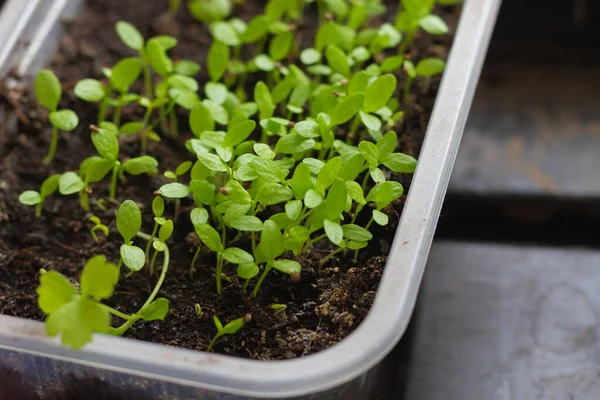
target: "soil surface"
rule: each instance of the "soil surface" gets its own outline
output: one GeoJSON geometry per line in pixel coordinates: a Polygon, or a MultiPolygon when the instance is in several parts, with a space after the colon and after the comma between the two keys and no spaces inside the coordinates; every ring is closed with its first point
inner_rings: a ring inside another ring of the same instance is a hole
{"type": "MultiPolygon", "coordinates": [[[[96,254],[105,254],[112,260],[117,261],[120,241],[114,222],[117,207],[124,199],[134,199],[142,208],[145,232],[152,229],[150,206],[154,190],[166,182],[162,175],[133,177],[118,187],[118,203],[107,202],[108,183],[94,184],[90,198],[93,211],[110,229],[110,236],[95,243],[89,232],[88,216],[81,209],[75,196],[66,197],[55,195],[46,200],[42,217],[36,220],[33,208],[22,206],[17,198],[23,190],[37,189],[49,174],[75,170],[83,159],[95,153],[87,128],[96,118],[98,107],[75,99],[72,88],[77,81],[86,77],[102,78],[101,68],[112,65],[122,57],[134,55],[117,38],[113,25],[120,19],[133,23],[146,37],[157,34],[170,34],[179,37],[179,44],[173,52],[174,58],[187,58],[204,63],[209,40],[207,28],[194,20],[181,8],[176,24],[166,16],[167,0],[87,0],[76,21],[65,23],[67,33],[50,67],[63,83],[64,96],[60,107],[75,109],[81,120],[75,132],[61,133],[57,157],[49,167],[40,164],[49,144],[50,134],[47,112],[38,107],[27,84],[18,84],[0,92],[0,103],[9,118],[0,119],[0,314],[40,320],[45,318],[35,303],[40,268],[59,271],[76,283],[86,260],[96,254]],[[97,204],[104,198],[104,211],[97,204]]],[[[294,283],[286,276],[271,271],[256,299],[243,294],[233,266],[225,264],[225,272],[229,278],[222,296],[217,296],[214,284],[214,254],[202,253],[195,278],[191,280],[188,271],[194,249],[185,238],[193,229],[188,220],[192,202],[182,202],[182,211],[173,240],[169,243],[172,257],[170,269],[159,296],[170,299],[170,310],[164,321],[138,322],[127,332],[126,336],[173,346],[204,350],[215,333],[212,316],[217,315],[224,323],[249,313],[253,319],[236,335],[222,337],[214,348],[215,352],[256,359],[273,360],[298,357],[322,350],[342,340],[360,324],[371,307],[403,205],[402,198],[387,209],[391,223],[385,228],[372,229],[375,238],[354,265],[351,255],[336,257],[319,271],[319,260],[332,250],[325,244],[318,246],[300,260],[303,266],[301,282],[294,283]],[[286,311],[275,313],[268,306],[275,303],[286,304],[286,311]],[[198,317],[193,309],[198,303],[204,312],[198,317]]],[[[401,126],[394,128],[399,136],[399,151],[418,157],[437,89],[438,78],[414,84],[414,104],[401,126]]],[[[109,304],[126,313],[136,312],[152,290],[156,278],[141,272],[129,277],[123,275],[109,304]]],[[[435,38],[426,35],[419,38],[411,52],[418,59],[433,55],[446,58],[459,9],[442,9],[442,14],[451,27],[451,35],[435,38]]],[[[150,154],[157,158],[162,169],[172,168],[192,155],[183,146],[192,133],[183,131],[178,139],[167,139],[150,149],[150,154]]],[[[233,13],[248,21],[264,3],[259,0],[248,0],[246,5],[233,13]]],[[[122,142],[121,155],[135,156],[140,152],[137,144],[122,142]]],[[[303,35],[314,35],[314,24],[307,19],[299,29],[303,35]]],[[[411,176],[397,176],[407,191],[411,176]]],[[[141,117],[126,110],[124,122],[141,117]]],[[[173,205],[168,205],[166,214],[172,213],[173,205]]],[[[399,76],[399,89],[403,84],[403,77],[399,76]]],[[[188,120],[182,111],[181,121],[188,120]]],[[[113,326],[122,323],[115,318],[113,326]]]]}

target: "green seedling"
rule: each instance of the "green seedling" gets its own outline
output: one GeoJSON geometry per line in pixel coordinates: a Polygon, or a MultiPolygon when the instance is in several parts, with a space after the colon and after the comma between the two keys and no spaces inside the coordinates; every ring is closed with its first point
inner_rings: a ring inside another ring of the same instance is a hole
{"type": "Polygon", "coordinates": [[[233,335],[239,331],[245,324],[250,322],[252,318],[251,314],[246,314],[245,316],[231,321],[224,326],[216,315],[213,316],[213,320],[214,324],[217,329],[217,333],[216,334],[211,341],[206,351],[211,351],[214,345],[218,339],[225,335],[233,335]]]}
{"type": "MultiPolygon", "coordinates": [[[[195,207],[190,213],[190,219],[193,226],[205,224],[208,222],[208,213],[206,209],[201,207],[195,207]]],[[[193,277],[195,270],[195,265],[198,257],[199,257],[202,245],[198,244],[197,248],[192,260],[190,267],[190,277],[193,277]]]]}
{"type": "Polygon", "coordinates": [[[46,156],[43,160],[43,164],[48,164],[53,160],[56,153],[58,141],[58,130],[71,131],[75,129],[79,123],[79,119],[77,115],[74,111],[68,109],[58,110],[58,106],[62,95],[62,90],[60,82],[54,73],[49,70],[45,69],[39,72],[35,77],[34,86],[36,97],[39,103],[50,111],[49,120],[53,128],[52,133],[50,147],[46,156]]]}
{"type": "Polygon", "coordinates": [[[154,252],[149,265],[149,271],[150,275],[153,275],[157,256],[159,253],[163,253],[167,247],[166,242],[172,235],[174,229],[174,225],[172,220],[167,220],[160,228],[158,234],[158,239],[152,242],[154,250],[154,252]]]}
{"type": "Polygon", "coordinates": [[[40,284],[37,290],[39,307],[47,316],[45,323],[46,331],[49,336],[61,335],[61,342],[77,350],[91,341],[93,332],[121,335],[139,319],[152,320],[163,319],[168,311],[168,300],[161,298],[154,300],[157,290],[154,291],[139,312],[130,316],[100,302],[111,297],[114,293],[119,276],[119,269],[102,255],[91,257],[83,269],[78,291],[68,279],[56,271],[41,271],[40,284]],[[111,328],[111,314],[126,321],[120,328],[116,329],[111,328]]]}
{"type": "Polygon", "coordinates": [[[418,62],[416,66],[410,61],[404,61],[404,69],[407,75],[403,93],[403,101],[405,105],[409,104],[410,98],[410,90],[414,79],[418,77],[423,78],[434,76],[442,73],[445,68],[445,63],[443,60],[436,58],[427,58],[418,62]]]}
{"type": "Polygon", "coordinates": [[[131,272],[136,272],[140,270],[144,267],[146,261],[146,257],[143,250],[137,246],[133,245],[133,239],[139,232],[141,228],[142,222],[141,212],[136,203],[131,200],[125,200],[120,206],[117,212],[116,221],[117,229],[123,239],[123,243],[120,247],[120,259],[118,265],[119,269],[123,262],[128,267],[131,272]]]}
{"type": "MultiPolygon", "coordinates": [[[[193,163],[190,161],[184,161],[176,167],[175,171],[165,171],[164,174],[165,177],[172,180],[174,182],[178,182],[178,179],[188,173],[192,167],[193,163]]],[[[175,212],[174,221],[178,220],[180,204],[180,199],[176,197],[175,202],[175,212]]]]}
{"type": "Polygon", "coordinates": [[[267,308],[273,311],[273,315],[277,315],[282,313],[287,309],[287,305],[285,304],[272,304],[267,307],[267,308]]]}
{"type": "Polygon", "coordinates": [[[44,200],[49,196],[56,192],[59,186],[59,182],[61,175],[57,174],[49,177],[45,179],[41,186],[40,191],[29,190],[24,192],[20,194],[19,198],[19,202],[25,205],[31,206],[35,206],[35,214],[38,219],[41,215],[44,200]]]}
{"type": "Polygon", "coordinates": [[[111,184],[109,198],[115,200],[117,183],[118,178],[125,180],[124,172],[133,175],[138,175],[152,172],[158,165],[157,160],[149,156],[142,156],[130,159],[122,163],[119,159],[119,143],[115,132],[105,129],[101,129],[93,125],[90,128],[92,141],[99,155],[89,159],[90,161],[81,173],[85,178],[86,182],[97,182],[101,180],[112,170],[111,184]]]}
{"type": "Polygon", "coordinates": [[[88,220],[94,224],[92,228],[90,229],[90,233],[92,236],[95,242],[99,243],[100,241],[95,231],[99,231],[103,233],[105,237],[109,237],[109,230],[107,226],[103,224],[102,223],[100,219],[96,216],[91,216],[88,220]]]}
{"type": "Polygon", "coordinates": [[[399,31],[407,33],[399,48],[399,55],[403,57],[409,47],[413,43],[416,32],[420,28],[432,35],[443,35],[448,33],[448,27],[442,18],[431,13],[435,4],[435,0],[400,0],[404,10],[398,14],[395,22],[395,26],[399,31]]]}
{"type": "Polygon", "coordinates": [[[198,319],[201,319],[203,315],[203,311],[200,305],[201,304],[196,303],[195,305],[194,303],[194,310],[195,314],[198,319]]]}
{"type": "Polygon", "coordinates": [[[155,238],[158,231],[159,227],[165,224],[167,220],[163,217],[164,209],[164,201],[160,196],[156,196],[153,200],[152,205],[152,209],[154,217],[154,226],[151,235],[151,240],[147,244],[145,251],[145,256],[146,262],[150,263],[150,249],[151,245],[155,238]]]}

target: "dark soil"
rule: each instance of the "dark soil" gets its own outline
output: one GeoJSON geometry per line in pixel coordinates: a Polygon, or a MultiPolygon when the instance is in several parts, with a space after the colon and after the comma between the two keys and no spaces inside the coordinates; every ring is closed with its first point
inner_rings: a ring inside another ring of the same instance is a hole
{"type": "MultiPolygon", "coordinates": [[[[145,218],[143,230],[151,231],[150,206],[154,190],[164,183],[163,175],[128,178],[128,183],[118,188],[118,203],[109,203],[106,212],[97,207],[93,202],[108,195],[107,183],[94,184],[91,197],[94,213],[111,228],[111,235],[96,244],[88,232],[90,226],[75,197],[54,196],[46,200],[42,217],[36,220],[33,209],[18,204],[18,195],[26,189],[38,189],[43,180],[52,173],[76,170],[82,160],[94,153],[87,127],[96,119],[97,107],[75,99],[72,89],[76,82],[85,77],[101,78],[101,67],[113,65],[119,58],[133,55],[118,39],[114,31],[114,23],[121,19],[131,21],[146,36],[164,33],[177,36],[180,41],[173,56],[204,62],[209,40],[207,29],[180,10],[180,24],[174,24],[163,14],[167,1],[128,0],[88,0],[77,20],[69,24],[59,52],[49,67],[62,79],[64,94],[61,106],[75,109],[82,123],[73,133],[62,133],[57,156],[49,168],[40,163],[47,150],[50,136],[46,112],[38,107],[27,85],[17,85],[1,92],[0,103],[11,116],[0,124],[0,313],[39,320],[45,318],[36,305],[36,290],[39,268],[57,270],[76,282],[86,260],[94,254],[105,254],[112,260],[118,259],[119,236],[113,223],[117,205],[125,199],[134,199],[142,208],[145,218]]],[[[301,283],[292,283],[288,277],[272,272],[265,281],[257,299],[243,295],[233,267],[226,265],[225,272],[232,281],[225,284],[224,296],[217,296],[214,284],[214,255],[203,254],[197,264],[198,274],[191,280],[188,271],[194,249],[186,241],[187,234],[193,230],[187,215],[193,204],[184,202],[175,236],[170,245],[172,258],[170,270],[159,295],[170,299],[170,311],[164,321],[140,322],[127,332],[127,336],[168,345],[203,350],[216,332],[211,317],[216,314],[224,323],[249,313],[253,319],[239,334],[223,337],[214,348],[216,352],[263,360],[292,358],[320,351],[340,341],[355,329],[366,316],[374,298],[403,204],[404,197],[388,210],[390,225],[374,231],[375,238],[370,247],[362,251],[358,264],[353,264],[351,255],[336,258],[318,272],[319,260],[331,249],[319,246],[301,260],[303,267],[301,283]],[[274,303],[286,304],[288,309],[276,315],[267,307],[274,303]],[[197,302],[204,313],[198,318],[193,308],[197,302]]],[[[395,129],[400,138],[399,150],[417,157],[434,101],[439,81],[431,80],[415,88],[415,104],[402,125],[395,129]]],[[[154,286],[155,279],[142,272],[127,278],[123,275],[110,304],[124,312],[136,312],[154,286]]],[[[182,143],[191,133],[183,131],[177,140],[166,140],[149,150],[158,159],[162,170],[172,167],[191,156],[182,143]]],[[[429,36],[419,38],[413,52],[418,59],[433,55],[445,58],[452,35],[433,40],[429,36]]],[[[247,21],[263,2],[254,0],[235,12],[247,21]]],[[[459,10],[444,9],[444,14],[453,31],[459,10]]],[[[130,156],[138,155],[137,144],[123,144],[121,152],[130,156]]],[[[314,33],[314,23],[299,27],[304,34],[314,33]]],[[[410,176],[398,176],[398,180],[408,189],[410,176]]],[[[124,116],[126,121],[139,117],[131,113],[124,116]]]]}

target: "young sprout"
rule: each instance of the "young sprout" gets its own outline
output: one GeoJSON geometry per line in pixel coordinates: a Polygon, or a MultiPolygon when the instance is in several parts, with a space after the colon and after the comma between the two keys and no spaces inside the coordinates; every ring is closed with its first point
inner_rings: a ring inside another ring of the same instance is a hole
{"type": "Polygon", "coordinates": [[[395,22],[395,26],[399,31],[407,33],[400,46],[399,51],[399,56],[404,56],[408,48],[413,42],[416,33],[419,27],[433,35],[443,35],[448,33],[448,27],[444,21],[438,16],[431,13],[436,2],[428,0],[426,1],[401,0],[404,11],[400,12],[397,17],[395,22]]]}
{"type": "Polygon", "coordinates": [[[211,341],[206,351],[211,351],[214,345],[218,339],[225,335],[233,335],[239,331],[243,326],[251,321],[252,315],[248,313],[242,317],[231,321],[224,326],[216,315],[213,316],[213,320],[214,324],[217,329],[217,333],[216,334],[211,341]]]}
{"type": "Polygon", "coordinates": [[[283,312],[287,309],[287,305],[285,304],[272,304],[267,307],[267,308],[273,311],[273,315],[277,315],[283,312]]]}
{"type": "Polygon", "coordinates": [[[70,109],[58,110],[58,105],[62,95],[62,89],[58,79],[51,70],[43,69],[36,75],[34,83],[35,94],[39,103],[50,111],[49,120],[53,128],[49,151],[43,161],[44,164],[49,164],[53,159],[57,150],[58,138],[58,130],[71,131],[75,129],[79,123],[78,116],[70,109]]]}
{"type": "MultiPolygon", "coordinates": [[[[204,208],[197,207],[192,210],[190,214],[190,219],[194,227],[197,225],[206,224],[208,221],[208,211],[204,208]]],[[[195,265],[198,257],[199,257],[201,249],[201,245],[198,245],[190,266],[190,277],[193,277],[195,270],[195,265]]]]}
{"type": "Polygon", "coordinates": [[[109,230],[107,226],[103,224],[102,223],[100,219],[96,216],[91,216],[88,220],[94,224],[94,226],[90,229],[90,233],[92,236],[95,242],[99,243],[100,242],[98,237],[96,233],[96,231],[101,231],[107,238],[109,235],[109,230]]]}
{"type": "Polygon", "coordinates": [[[31,206],[35,206],[35,215],[38,219],[41,215],[44,200],[58,189],[61,175],[57,174],[46,178],[42,184],[39,192],[33,190],[29,190],[24,192],[20,194],[19,198],[19,202],[25,205],[31,206]]]}
{"type": "Polygon", "coordinates": [[[427,58],[418,62],[416,66],[410,61],[404,61],[404,69],[407,73],[407,77],[403,93],[403,102],[405,106],[409,104],[410,100],[410,91],[413,80],[418,77],[422,78],[434,76],[442,73],[445,68],[445,63],[443,60],[436,58],[427,58]]]}
{"type": "MultiPolygon", "coordinates": [[[[169,179],[173,180],[173,182],[177,182],[179,178],[187,173],[191,168],[193,164],[191,161],[184,161],[176,167],[175,171],[169,171],[164,172],[164,176],[169,179]]],[[[178,220],[180,204],[180,198],[175,198],[175,212],[174,221],[178,220]]]]}
{"type": "Polygon", "coordinates": [[[194,310],[197,318],[200,319],[203,315],[203,311],[200,305],[201,304],[195,303],[194,306],[194,310]]]}
{"type": "Polygon", "coordinates": [[[172,220],[167,220],[160,228],[158,234],[158,240],[155,239],[152,243],[155,250],[149,265],[149,271],[150,275],[154,275],[154,269],[155,263],[158,253],[164,252],[166,248],[166,242],[172,235],[174,229],[174,225],[172,220]]]}
{"type": "Polygon", "coordinates": [[[151,235],[150,234],[151,239],[149,240],[145,249],[145,258],[147,262],[150,262],[150,247],[156,236],[158,230],[160,226],[164,225],[167,220],[163,217],[164,209],[164,201],[160,196],[156,196],[153,200],[152,205],[152,209],[154,217],[154,226],[151,235]]]}
{"type": "Polygon", "coordinates": [[[119,268],[123,262],[129,268],[131,272],[135,272],[141,270],[145,264],[146,258],[142,249],[134,245],[132,240],[138,233],[141,228],[142,223],[141,212],[136,203],[131,200],[125,200],[120,206],[117,212],[116,221],[117,229],[123,239],[123,243],[120,248],[120,259],[118,265],[119,268]]]}

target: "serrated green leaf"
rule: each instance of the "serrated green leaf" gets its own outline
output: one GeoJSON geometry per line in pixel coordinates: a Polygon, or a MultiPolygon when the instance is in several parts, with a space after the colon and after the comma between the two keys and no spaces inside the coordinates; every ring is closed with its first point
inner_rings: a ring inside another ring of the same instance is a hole
{"type": "Polygon", "coordinates": [[[89,259],[85,266],[84,266],[80,282],[81,290],[82,295],[97,300],[105,299],[109,298],[113,295],[115,286],[117,284],[119,276],[119,271],[115,265],[107,261],[105,255],[98,255],[89,259]]]}
{"type": "Polygon", "coordinates": [[[40,284],[37,288],[36,291],[38,295],[38,305],[43,312],[47,314],[53,313],[63,306],[71,301],[73,297],[78,296],[77,290],[75,288],[66,277],[56,271],[48,271],[40,277],[40,284]]]}

